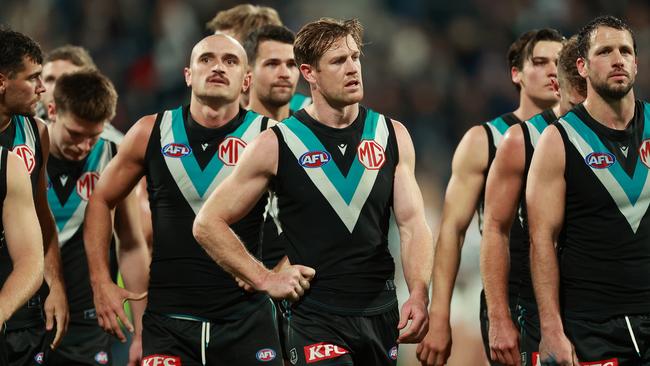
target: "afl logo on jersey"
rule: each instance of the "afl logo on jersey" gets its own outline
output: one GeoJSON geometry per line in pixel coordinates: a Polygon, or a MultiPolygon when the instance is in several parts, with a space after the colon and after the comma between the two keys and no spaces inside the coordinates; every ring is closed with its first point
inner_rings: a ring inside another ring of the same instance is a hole
{"type": "Polygon", "coordinates": [[[607,168],[615,163],[615,159],[614,155],[610,153],[600,152],[593,152],[588,155],[585,159],[586,164],[595,169],[603,169],[607,168]]]}
{"type": "Polygon", "coordinates": [[[326,151],[310,151],[305,153],[299,158],[299,162],[303,167],[308,168],[317,168],[321,167],[327,163],[331,160],[331,155],[326,151]]]}
{"type": "Polygon", "coordinates": [[[259,361],[264,362],[268,362],[274,360],[276,357],[276,353],[273,349],[267,348],[259,350],[256,354],[256,359],[259,361]]]}
{"type": "Polygon", "coordinates": [[[179,143],[169,143],[162,148],[162,154],[167,157],[176,158],[180,158],[191,154],[192,150],[189,146],[179,143]]]}
{"type": "Polygon", "coordinates": [[[647,140],[642,141],[638,150],[639,156],[639,158],[643,163],[646,167],[650,168],[650,139],[645,139],[647,140]]]}
{"type": "Polygon", "coordinates": [[[218,149],[218,157],[224,164],[228,166],[232,166],[236,165],[246,145],[244,141],[238,138],[233,136],[229,136],[220,143],[218,149]]]}
{"type": "Polygon", "coordinates": [[[29,146],[22,144],[23,145],[18,145],[14,147],[12,151],[18,155],[23,161],[30,175],[33,171],[36,164],[35,154],[29,146]]]}
{"type": "Polygon", "coordinates": [[[76,187],[78,195],[84,200],[87,201],[91,195],[93,191],[97,181],[99,180],[99,174],[95,172],[85,172],[77,181],[77,187],[76,187]]]}
{"type": "Polygon", "coordinates": [[[374,140],[362,140],[358,147],[358,157],[359,161],[363,164],[366,169],[373,170],[378,170],[384,165],[385,161],[385,153],[383,147],[374,140]]]}

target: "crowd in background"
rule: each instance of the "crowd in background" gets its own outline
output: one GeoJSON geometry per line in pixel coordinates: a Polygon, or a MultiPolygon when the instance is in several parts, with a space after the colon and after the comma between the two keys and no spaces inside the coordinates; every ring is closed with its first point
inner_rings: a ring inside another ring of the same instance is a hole
{"type": "MultiPolygon", "coordinates": [[[[450,173],[450,158],[460,137],[471,126],[513,109],[517,102],[518,93],[510,81],[505,55],[508,46],[521,32],[538,27],[554,27],[568,37],[594,16],[605,13],[624,18],[635,32],[638,45],[639,71],[650,68],[650,2],[643,0],[616,1],[558,0],[459,0],[453,1],[405,0],[303,0],[259,1],[254,3],[274,7],[289,28],[297,32],[305,22],[325,16],[340,18],[358,17],[365,26],[365,44],[362,62],[366,105],[405,123],[412,135],[418,156],[417,174],[423,191],[432,228],[436,231],[442,194],[450,173]]],[[[190,97],[182,75],[191,47],[207,32],[205,25],[217,11],[237,5],[239,1],[173,0],[3,0],[0,23],[27,34],[39,42],[45,52],[67,43],[81,45],[88,49],[99,67],[114,83],[119,94],[118,111],[113,124],[125,132],[140,116],[175,106],[190,97]]],[[[467,319],[478,335],[478,251],[478,237],[475,231],[468,235],[468,243],[457,285],[463,294],[456,296],[453,318],[467,319]]],[[[650,93],[650,77],[638,77],[634,89],[638,98],[647,100],[650,93]]],[[[308,94],[304,84],[300,92],[308,94]]]]}

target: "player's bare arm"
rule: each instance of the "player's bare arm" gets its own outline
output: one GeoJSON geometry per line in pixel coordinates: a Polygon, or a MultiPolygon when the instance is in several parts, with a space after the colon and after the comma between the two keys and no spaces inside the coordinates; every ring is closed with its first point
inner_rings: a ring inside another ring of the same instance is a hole
{"type": "Polygon", "coordinates": [[[444,365],[451,351],[451,330],[449,322],[451,297],[460,262],[460,255],[466,231],[474,215],[483,188],[488,162],[488,137],[483,127],[475,126],[466,133],[456,149],[452,162],[452,174],[446,190],[439,236],[435,248],[433,275],[432,297],[429,313],[430,324],[428,333],[418,347],[418,358],[423,365],[444,365]]]}
{"type": "Polygon", "coordinates": [[[118,322],[118,317],[132,333],[134,329],[123,310],[123,301],[129,299],[142,298],[145,294],[134,294],[117,286],[110,277],[108,253],[112,234],[112,223],[111,210],[124,200],[143,175],[144,171],[144,160],[146,144],[141,141],[148,141],[155,121],[155,116],[146,116],[139,120],[128,132],[117,153],[106,168],[96,186],[86,208],[86,217],[84,229],[84,243],[87,256],[93,294],[99,325],[106,331],[117,336],[121,341],[127,341],[118,322]]]}
{"type": "Polygon", "coordinates": [[[47,330],[52,330],[56,323],[56,334],[51,346],[55,348],[60,342],[67,329],[69,318],[69,309],[62,272],[62,265],[56,225],[47,200],[47,187],[46,168],[49,155],[49,135],[45,123],[37,118],[37,123],[42,147],[43,163],[39,174],[34,202],[42,233],[43,239],[45,261],[44,272],[44,278],[49,288],[49,294],[44,304],[47,330]]]}
{"type": "Polygon", "coordinates": [[[288,298],[296,301],[309,287],[309,281],[314,277],[314,269],[297,265],[289,267],[279,272],[272,272],[247,251],[244,245],[228,226],[238,221],[250,211],[266,191],[271,177],[277,172],[278,156],[278,141],[274,132],[267,130],[252,142],[245,150],[232,174],[216,188],[198,213],[193,228],[194,236],[212,258],[222,267],[234,276],[257,290],[266,292],[274,298],[288,298]]]}
{"type": "Polygon", "coordinates": [[[38,229],[38,220],[34,205],[29,178],[26,168],[20,158],[9,152],[7,160],[7,188],[6,197],[3,204],[2,219],[7,248],[14,268],[0,290],[0,324],[4,322],[37,291],[43,280],[44,257],[41,233],[38,229]]]}
{"type": "Polygon", "coordinates": [[[404,274],[409,290],[410,296],[402,308],[398,328],[403,329],[410,319],[411,323],[398,339],[399,343],[417,343],[425,336],[428,329],[428,316],[427,311],[430,276],[433,264],[433,241],[431,231],[426,221],[422,196],[415,177],[415,153],[412,141],[405,127],[400,122],[393,122],[399,151],[399,163],[397,164],[394,181],[394,200],[393,204],[395,217],[400,234],[402,264],[404,269],[404,274]]]}
{"type": "Polygon", "coordinates": [[[489,329],[490,357],[493,361],[508,365],[521,365],[521,358],[519,350],[519,332],[512,321],[510,314],[508,297],[508,277],[510,265],[509,246],[509,237],[511,228],[519,206],[525,169],[525,143],[522,129],[520,125],[513,125],[505,135],[497,151],[486,180],[484,222],[481,249],[481,267],[489,320],[490,325],[489,329]]]}
{"type": "Polygon", "coordinates": [[[552,359],[559,364],[578,365],[573,347],[564,332],[560,311],[559,296],[559,269],[555,249],[564,218],[566,184],[564,176],[565,170],[565,155],[563,141],[556,126],[549,126],[543,133],[534,153],[527,181],[526,200],[528,209],[529,227],[531,242],[531,269],[534,288],[539,311],[541,329],[540,356],[542,362],[548,362],[552,359]]]}

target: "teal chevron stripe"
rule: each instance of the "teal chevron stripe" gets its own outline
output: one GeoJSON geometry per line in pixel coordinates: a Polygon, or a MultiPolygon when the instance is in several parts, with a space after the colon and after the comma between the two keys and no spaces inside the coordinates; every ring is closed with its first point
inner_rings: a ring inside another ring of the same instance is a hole
{"type": "Polygon", "coordinates": [[[12,118],[13,122],[16,126],[15,131],[15,135],[14,139],[13,144],[14,147],[20,145],[25,144],[26,142],[24,127],[26,120],[25,122],[25,117],[16,115],[15,114],[12,118]]]}
{"type": "MultiPolygon", "coordinates": [[[[353,198],[365,169],[357,157],[353,162],[347,175],[344,177],[334,160],[320,167],[346,203],[349,204],[353,198]]],[[[305,145],[311,151],[327,151],[320,141],[308,127],[294,117],[291,117],[283,122],[305,145]]],[[[376,127],[380,114],[368,109],[365,121],[364,130],[362,134],[362,140],[367,139],[371,140],[375,138],[376,127]]]]}
{"type": "MultiPolygon", "coordinates": [[[[642,192],[649,169],[645,167],[638,157],[632,178],[629,177],[617,159],[611,166],[607,168],[612,174],[617,182],[629,198],[631,204],[635,205],[642,192]]],[[[589,145],[595,152],[611,152],[602,142],[595,132],[585,125],[574,113],[570,112],[563,119],[567,121],[589,145]]],[[[649,132],[649,121],[647,112],[645,113],[643,139],[647,139],[649,132]]]]}
{"type": "Polygon", "coordinates": [[[548,126],[548,124],[541,113],[539,113],[528,120],[537,130],[540,134],[542,133],[544,129],[548,126]]]}
{"type": "Polygon", "coordinates": [[[509,127],[509,125],[504,121],[502,117],[498,117],[487,123],[493,126],[503,135],[505,134],[509,127]]]}
{"type": "MultiPolygon", "coordinates": [[[[203,171],[201,169],[193,153],[182,157],[180,159],[187,174],[200,196],[203,196],[219,172],[223,167],[223,163],[218,157],[218,151],[211,159],[203,171]]],[[[181,106],[179,108],[172,110],[172,131],[175,143],[181,143],[190,146],[188,137],[185,129],[183,115],[181,106]]],[[[249,111],[245,116],[243,123],[232,133],[228,135],[240,138],[246,131],[258,115],[249,111]]]]}

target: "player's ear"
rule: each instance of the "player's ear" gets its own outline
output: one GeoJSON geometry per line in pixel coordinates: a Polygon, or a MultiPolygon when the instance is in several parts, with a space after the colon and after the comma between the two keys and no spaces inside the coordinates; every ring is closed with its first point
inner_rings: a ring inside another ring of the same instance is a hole
{"type": "Polygon", "coordinates": [[[6,85],[8,81],[8,78],[4,73],[0,73],[0,94],[4,94],[4,93],[6,89],[6,85]]]}
{"type": "Polygon", "coordinates": [[[311,84],[316,82],[314,74],[315,68],[314,66],[307,64],[301,64],[299,68],[301,73],[303,77],[307,82],[311,84]]]}
{"type": "Polygon", "coordinates": [[[57,116],[56,106],[54,102],[50,102],[47,106],[48,119],[53,122],[56,122],[56,114],[57,116]]]}
{"type": "Polygon", "coordinates": [[[189,88],[191,85],[191,70],[189,67],[185,67],[184,70],[184,75],[186,84],[189,88]]]}
{"type": "Polygon", "coordinates": [[[511,69],[511,78],[513,83],[517,85],[518,85],[521,83],[522,79],[522,73],[518,68],[513,66],[511,69]]]}
{"type": "Polygon", "coordinates": [[[252,78],[252,73],[249,71],[245,73],[243,82],[242,87],[242,93],[246,93],[250,87],[251,86],[252,78]]]}
{"type": "Polygon", "coordinates": [[[576,61],[576,65],[579,75],[585,78],[588,76],[588,63],[585,58],[581,57],[579,57],[576,61]]]}

